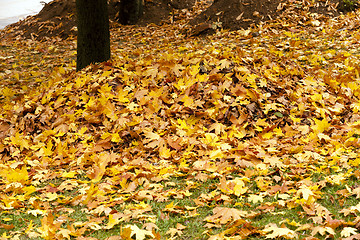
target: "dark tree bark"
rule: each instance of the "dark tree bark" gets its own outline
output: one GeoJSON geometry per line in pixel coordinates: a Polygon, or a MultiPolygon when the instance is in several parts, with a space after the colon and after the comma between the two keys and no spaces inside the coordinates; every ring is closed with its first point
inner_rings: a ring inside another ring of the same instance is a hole
{"type": "Polygon", "coordinates": [[[92,63],[106,61],[110,59],[110,43],[109,22],[107,0],[76,0],[77,24],[78,31],[77,42],[77,70],[80,70],[92,63]]]}
{"type": "Polygon", "coordinates": [[[121,24],[128,25],[136,24],[140,17],[142,16],[143,12],[143,0],[121,0],[120,3],[120,9],[118,17],[119,17],[119,21],[121,24]]]}

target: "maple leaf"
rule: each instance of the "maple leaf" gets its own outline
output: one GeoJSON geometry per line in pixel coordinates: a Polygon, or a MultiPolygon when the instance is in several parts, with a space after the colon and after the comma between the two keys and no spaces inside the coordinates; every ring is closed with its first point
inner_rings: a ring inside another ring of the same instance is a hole
{"type": "Polygon", "coordinates": [[[50,213],[49,213],[41,219],[42,226],[38,228],[37,229],[38,232],[41,233],[41,237],[42,237],[45,239],[54,239],[56,231],[58,230],[61,224],[61,222],[58,222],[54,221],[54,216],[50,213]]]}
{"type": "Polygon", "coordinates": [[[354,206],[348,207],[350,208],[343,209],[338,212],[343,213],[344,213],[345,217],[346,216],[350,214],[355,214],[356,212],[360,212],[360,203],[354,206]]]}
{"type": "Polygon", "coordinates": [[[342,239],[343,240],[356,240],[360,239],[360,234],[355,234],[357,235],[353,235],[342,239]]]}
{"type": "Polygon", "coordinates": [[[30,210],[26,212],[29,214],[31,214],[35,216],[42,215],[42,216],[46,215],[46,212],[42,210],[37,209],[35,210],[30,210]]]}
{"type": "Polygon", "coordinates": [[[184,104],[185,107],[192,107],[194,103],[193,99],[186,95],[184,95],[181,100],[184,104]]]}
{"type": "Polygon", "coordinates": [[[262,231],[266,234],[266,238],[269,238],[274,239],[280,237],[282,237],[286,239],[293,239],[298,237],[298,234],[294,231],[285,227],[279,227],[275,224],[271,223],[266,226],[265,227],[262,231]]]}
{"type": "Polygon", "coordinates": [[[318,233],[323,236],[327,233],[334,235],[335,235],[335,233],[333,229],[329,227],[328,227],[316,226],[318,227],[314,227],[312,230],[311,235],[313,235],[313,236],[317,234],[318,233]]]}
{"type": "Polygon", "coordinates": [[[354,188],[352,191],[353,194],[356,194],[356,198],[360,198],[360,187],[356,187],[358,188],[354,188]]]}
{"type": "Polygon", "coordinates": [[[242,218],[247,216],[247,212],[246,211],[242,211],[234,208],[218,207],[215,207],[213,210],[213,216],[209,216],[204,219],[208,222],[213,222],[217,223],[217,222],[221,224],[225,224],[229,222],[235,221],[242,218]]]}
{"type": "Polygon", "coordinates": [[[158,72],[158,67],[156,66],[151,66],[153,67],[148,67],[144,74],[146,76],[150,76],[151,78],[155,78],[157,76],[158,72]]]}
{"type": "Polygon", "coordinates": [[[159,156],[165,158],[170,158],[172,153],[166,146],[162,146],[161,148],[160,146],[159,152],[159,156]]]}
{"type": "Polygon", "coordinates": [[[262,196],[253,194],[250,194],[248,199],[249,201],[254,203],[255,204],[258,202],[263,202],[264,200],[264,198],[262,196]]]}
{"type": "Polygon", "coordinates": [[[156,133],[150,131],[144,130],[144,132],[143,130],[144,134],[146,137],[147,138],[151,141],[154,140],[158,140],[160,139],[160,135],[156,133]]]}
{"type": "Polygon", "coordinates": [[[25,149],[29,149],[30,147],[28,139],[22,134],[21,134],[18,132],[16,132],[15,135],[10,137],[11,143],[20,147],[20,150],[23,150],[25,147],[25,149]]]}
{"type": "Polygon", "coordinates": [[[307,203],[310,204],[315,202],[318,197],[319,199],[319,197],[312,187],[307,187],[309,186],[302,185],[299,190],[298,190],[296,194],[298,197],[302,196],[302,201],[307,203]]]}
{"type": "Polygon", "coordinates": [[[169,234],[171,238],[175,237],[176,235],[180,237],[182,235],[182,231],[178,229],[174,228],[169,228],[169,229],[166,233],[168,236],[169,234]]]}
{"type": "Polygon", "coordinates": [[[120,221],[121,217],[120,219],[121,216],[116,216],[116,214],[109,214],[109,218],[108,223],[106,227],[106,229],[110,229],[112,228],[120,222],[121,220],[120,221]]]}
{"type": "Polygon", "coordinates": [[[245,185],[244,181],[238,178],[236,178],[233,182],[235,185],[233,190],[235,195],[238,196],[239,196],[245,193],[248,189],[245,185]]]}
{"type": "Polygon", "coordinates": [[[10,224],[0,224],[0,228],[2,228],[6,230],[10,230],[14,228],[15,226],[12,224],[8,225],[10,224]]]}
{"type": "Polygon", "coordinates": [[[121,103],[128,103],[130,101],[129,98],[130,97],[132,97],[127,95],[129,94],[128,91],[121,88],[117,91],[116,97],[115,95],[115,100],[121,103]]]}
{"type": "Polygon", "coordinates": [[[143,240],[147,238],[147,236],[151,237],[153,238],[154,236],[152,232],[147,230],[141,229],[135,225],[128,225],[122,229],[125,231],[130,231],[130,238],[133,238],[137,240],[143,240]]]}
{"type": "Polygon", "coordinates": [[[58,232],[56,234],[57,237],[64,239],[70,239],[72,234],[72,231],[68,229],[60,228],[58,232]]]}
{"type": "Polygon", "coordinates": [[[316,119],[314,119],[315,125],[314,124],[311,128],[315,131],[314,132],[318,133],[322,133],[327,130],[331,127],[330,123],[325,119],[320,120],[316,119]]]}
{"type": "Polygon", "coordinates": [[[22,184],[25,184],[29,179],[29,177],[28,172],[25,166],[23,166],[19,169],[11,169],[13,168],[7,169],[9,170],[5,172],[5,176],[7,180],[9,183],[18,182],[22,184]]]}
{"type": "Polygon", "coordinates": [[[74,171],[66,172],[67,171],[63,172],[61,176],[65,178],[74,178],[77,174],[78,173],[74,171]]]}
{"type": "Polygon", "coordinates": [[[232,62],[226,59],[223,59],[219,61],[218,66],[219,64],[219,69],[221,70],[225,68],[229,68],[232,63],[232,62]]]}
{"type": "Polygon", "coordinates": [[[222,150],[220,149],[216,150],[210,151],[209,156],[210,159],[215,160],[221,158],[225,157],[224,156],[224,154],[222,150]]]}
{"type": "Polygon", "coordinates": [[[92,183],[91,182],[91,186],[87,189],[87,195],[83,202],[83,204],[88,204],[90,200],[95,196],[98,191],[98,189],[96,185],[92,183]]]}
{"type": "Polygon", "coordinates": [[[340,235],[343,237],[348,237],[352,235],[356,235],[358,233],[356,232],[357,230],[356,228],[348,227],[343,227],[345,228],[341,231],[340,235]]]}
{"type": "Polygon", "coordinates": [[[235,180],[226,181],[225,177],[224,179],[223,177],[220,182],[220,186],[219,187],[221,191],[225,193],[229,193],[239,196],[247,192],[248,188],[249,187],[246,187],[244,182],[242,179],[238,178],[234,179],[235,180]]]}

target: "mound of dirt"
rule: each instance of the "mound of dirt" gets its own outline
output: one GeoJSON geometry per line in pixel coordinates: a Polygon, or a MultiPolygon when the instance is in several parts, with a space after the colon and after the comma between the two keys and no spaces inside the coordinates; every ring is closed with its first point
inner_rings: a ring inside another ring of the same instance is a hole
{"type": "Polygon", "coordinates": [[[297,23],[301,23],[301,19],[307,14],[316,13],[319,18],[323,17],[338,16],[340,13],[338,6],[340,0],[333,0],[325,1],[317,0],[313,1],[305,0],[293,0],[289,1],[281,0],[214,0],[212,5],[189,22],[193,25],[208,23],[213,26],[232,30],[245,29],[266,21],[275,19],[280,17],[281,19],[290,17],[289,21],[297,21],[297,23]]]}
{"type": "Polygon", "coordinates": [[[47,37],[55,37],[66,38],[70,36],[76,34],[76,18],[75,16],[76,8],[75,0],[54,0],[44,6],[42,10],[35,16],[30,16],[25,19],[11,25],[5,28],[5,36],[14,37],[19,37],[37,39],[43,39],[47,37]]]}
{"type": "MultiPolygon", "coordinates": [[[[254,26],[266,21],[279,18],[281,26],[281,20],[290,20],[298,24],[310,20],[303,17],[316,12],[316,19],[320,19],[324,16],[335,16],[339,15],[339,2],[344,0],[328,0],[328,1],[316,0],[243,0],[145,0],[144,13],[138,24],[143,26],[152,23],[159,24],[170,19],[174,20],[174,9],[192,9],[186,13],[186,19],[192,19],[189,23],[195,30],[192,35],[197,35],[215,28],[224,28],[232,30],[245,29],[249,27],[254,26]],[[203,12],[200,6],[209,6],[203,12]]],[[[40,40],[45,40],[49,37],[58,37],[64,39],[76,34],[76,7],[75,0],[55,0],[46,4],[39,14],[27,18],[6,28],[0,34],[1,37],[15,37],[30,38],[40,40]]],[[[119,0],[109,0],[109,16],[111,21],[116,22],[118,18],[119,6],[119,0]]]]}
{"type": "Polygon", "coordinates": [[[139,20],[137,24],[143,26],[144,26],[151,23],[158,24],[159,24],[163,21],[168,19],[170,14],[171,14],[172,8],[169,2],[171,0],[155,0],[153,1],[145,1],[144,8],[144,12],[143,16],[139,20]]]}
{"type": "MultiPolygon", "coordinates": [[[[56,0],[44,5],[43,9],[35,16],[30,16],[25,19],[10,25],[1,32],[2,37],[20,37],[28,39],[29,38],[40,40],[45,40],[49,37],[58,37],[64,39],[68,38],[69,36],[76,35],[76,5],[75,0],[56,0]]],[[[187,0],[183,1],[179,0],[161,0],[157,1],[146,1],[144,8],[144,14],[137,24],[144,25],[151,23],[160,24],[163,20],[168,18],[173,8],[179,7],[184,8],[191,7],[195,2],[195,0],[187,0]]],[[[117,22],[119,9],[119,0],[109,0],[109,17],[112,22],[117,22]]]]}

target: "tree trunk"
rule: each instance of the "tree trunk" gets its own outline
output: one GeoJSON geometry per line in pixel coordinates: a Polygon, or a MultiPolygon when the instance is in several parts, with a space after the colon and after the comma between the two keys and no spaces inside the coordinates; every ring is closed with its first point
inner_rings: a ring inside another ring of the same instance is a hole
{"type": "Polygon", "coordinates": [[[109,22],[107,0],[76,0],[77,24],[78,31],[77,42],[77,71],[93,63],[106,61],[110,59],[110,43],[109,22]]]}
{"type": "Polygon", "coordinates": [[[128,25],[136,24],[140,17],[142,16],[143,12],[143,0],[121,0],[120,2],[119,21],[121,24],[128,25]]]}

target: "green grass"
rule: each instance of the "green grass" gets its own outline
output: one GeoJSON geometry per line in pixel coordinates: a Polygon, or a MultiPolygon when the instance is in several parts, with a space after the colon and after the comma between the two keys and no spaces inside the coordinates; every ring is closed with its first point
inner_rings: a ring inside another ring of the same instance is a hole
{"type": "MultiPolygon", "coordinates": [[[[163,237],[170,237],[168,231],[171,229],[176,229],[179,223],[185,227],[181,232],[181,235],[175,235],[176,239],[208,239],[208,234],[213,235],[224,231],[231,222],[215,229],[209,229],[204,226],[206,217],[213,215],[213,208],[217,206],[221,207],[236,208],[244,211],[256,213],[255,217],[246,220],[251,224],[260,229],[271,223],[276,223],[279,227],[283,224],[294,231],[298,226],[305,224],[312,224],[312,219],[305,216],[304,212],[301,206],[295,204],[293,208],[279,205],[279,199],[278,194],[264,196],[263,202],[254,203],[247,201],[248,194],[258,194],[260,192],[254,179],[250,180],[248,192],[240,197],[232,196],[229,204],[220,199],[216,202],[214,195],[209,202],[203,197],[209,194],[221,195],[221,191],[216,190],[219,183],[218,179],[210,179],[203,183],[199,182],[195,187],[188,189],[192,194],[188,197],[184,196],[181,198],[170,197],[167,201],[162,202],[146,200],[143,202],[151,207],[151,211],[143,213],[143,217],[120,223],[110,230],[88,230],[83,234],[86,236],[101,239],[116,235],[120,235],[121,229],[127,225],[136,225],[140,228],[146,223],[151,223],[151,218],[159,229],[157,231],[163,237]],[[166,209],[169,204],[173,204],[173,210],[166,209]],[[196,209],[196,215],[190,217],[190,213],[196,209]],[[200,198],[203,205],[196,205],[200,198]]],[[[354,176],[344,184],[327,184],[322,190],[321,200],[316,201],[330,212],[333,219],[342,219],[346,221],[354,220],[352,215],[346,216],[338,212],[344,208],[356,205],[358,201],[355,196],[342,196],[339,191],[343,190],[349,187],[357,186],[357,180],[354,176]]],[[[15,225],[13,231],[17,231],[24,240],[27,235],[25,231],[31,221],[35,229],[41,226],[42,215],[35,216],[24,212],[18,211],[14,214],[12,210],[1,212],[0,219],[2,224],[15,225]]],[[[84,222],[89,221],[90,216],[94,217],[85,212],[85,207],[81,204],[77,206],[63,205],[65,207],[73,210],[67,222],[63,223],[61,227],[67,228],[69,224],[76,222],[84,222]]],[[[188,179],[181,177],[171,178],[169,182],[174,183],[164,185],[163,191],[172,190],[179,191],[186,188],[188,179]]],[[[315,183],[324,180],[329,174],[313,173],[310,179],[315,183]]],[[[56,187],[61,183],[58,178],[47,182],[43,182],[41,186],[45,187],[50,185],[56,187]]],[[[65,213],[59,206],[54,206],[54,210],[53,214],[58,217],[65,213]],[[56,212],[57,207],[61,210],[56,212]]],[[[124,211],[129,205],[114,205],[113,209],[119,212],[124,211]]],[[[77,195],[77,189],[70,191],[65,191],[62,193],[65,197],[77,195]]],[[[259,235],[248,236],[248,239],[266,239],[259,235]]],[[[305,230],[300,232],[304,237],[310,235],[310,231],[305,230]]],[[[7,230],[0,227],[0,234],[5,234],[7,230]]],[[[108,218],[103,213],[100,217],[108,218]]],[[[334,174],[336,173],[330,170],[334,174]]]]}

